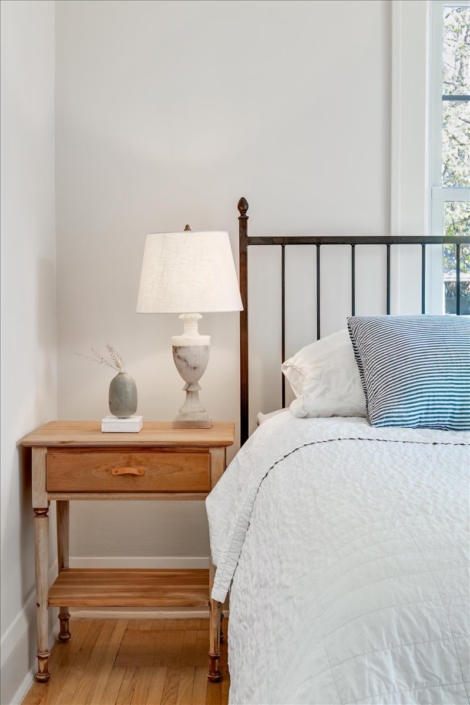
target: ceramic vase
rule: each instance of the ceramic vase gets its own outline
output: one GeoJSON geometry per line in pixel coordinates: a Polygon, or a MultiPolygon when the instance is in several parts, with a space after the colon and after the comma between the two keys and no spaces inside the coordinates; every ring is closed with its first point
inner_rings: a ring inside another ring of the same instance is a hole
{"type": "Polygon", "coordinates": [[[125,372],[120,372],[111,381],[109,389],[109,409],[112,414],[119,418],[126,418],[134,415],[137,409],[137,390],[135,382],[132,377],[125,372]]]}

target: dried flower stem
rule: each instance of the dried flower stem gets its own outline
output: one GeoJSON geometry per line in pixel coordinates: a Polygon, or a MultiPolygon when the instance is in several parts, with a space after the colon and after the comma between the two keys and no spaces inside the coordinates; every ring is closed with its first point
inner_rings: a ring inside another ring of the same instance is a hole
{"type": "Polygon", "coordinates": [[[106,346],[108,353],[111,359],[107,359],[104,355],[94,348],[91,348],[92,356],[75,351],[68,345],[69,349],[75,354],[98,364],[103,364],[117,371],[122,373],[125,371],[122,359],[115,349],[108,343],[106,346]]]}
{"type": "Polygon", "coordinates": [[[124,372],[124,367],[122,359],[115,349],[108,343],[107,342],[106,347],[112,359],[115,364],[117,369],[121,372],[124,372]]]}

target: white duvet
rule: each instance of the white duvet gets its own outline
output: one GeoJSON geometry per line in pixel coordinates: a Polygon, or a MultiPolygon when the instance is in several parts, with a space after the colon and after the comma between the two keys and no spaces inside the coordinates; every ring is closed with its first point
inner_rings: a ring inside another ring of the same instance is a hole
{"type": "Polygon", "coordinates": [[[232,582],[229,633],[230,703],[256,705],[282,703],[389,705],[415,703],[470,703],[469,602],[469,434],[409,429],[374,429],[363,419],[298,419],[283,413],[263,424],[243,447],[207,500],[212,552],[217,569],[212,597],[222,602],[232,582]]]}

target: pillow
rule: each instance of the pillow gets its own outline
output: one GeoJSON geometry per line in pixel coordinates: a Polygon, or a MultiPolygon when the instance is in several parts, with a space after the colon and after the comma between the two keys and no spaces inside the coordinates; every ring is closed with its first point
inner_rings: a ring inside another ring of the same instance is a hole
{"type": "Polygon", "coordinates": [[[352,345],[347,330],[345,330],[320,340],[304,348],[282,366],[283,371],[299,397],[292,402],[290,407],[294,416],[299,417],[362,416],[366,415],[365,398],[358,369],[355,360],[352,345]],[[295,388],[291,379],[294,379],[295,388]]]}
{"type": "Polygon", "coordinates": [[[289,412],[289,408],[286,408],[282,409],[276,410],[267,414],[263,414],[261,411],[257,415],[257,426],[261,425],[272,418],[282,413],[285,413],[289,412]]]}
{"type": "Polygon", "coordinates": [[[289,359],[282,364],[282,371],[287,379],[297,398],[302,394],[305,380],[312,368],[316,367],[320,358],[327,358],[332,350],[339,346],[351,345],[347,329],[326,337],[306,346],[289,359]]]}
{"type": "Polygon", "coordinates": [[[352,317],[348,319],[348,326],[366,397],[367,419],[372,426],[383,427],[393,426],[461,431],[470,430],[470,319],[465,317],[423,315],[419,316],[392,316],[352,317]]]}

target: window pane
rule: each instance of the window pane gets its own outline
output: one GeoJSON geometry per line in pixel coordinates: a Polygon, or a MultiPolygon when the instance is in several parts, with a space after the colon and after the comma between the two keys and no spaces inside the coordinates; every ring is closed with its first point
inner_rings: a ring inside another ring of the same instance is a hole
{"type": "Polygon", "coordinates": [[[463,94],[470,95],[470,7],[443,7],[443,94],[463,94]]]}
{"type": "MultiPolygon", "coordinates": [[[[470,203],[464,202],[450,202],[445,204],[445,235],[449,236],[462,235],[470,236],[470,203]]],[[[444,257],[445,313],[456,313],[456,245],[447,245],[443,247],[444,257]]],[[[470,315],[470,245],[462,245],[460,249],[460,310],[462,315],[470,315]]]]}
{"type": "Polygon", "coordinates": [[[470,102],[443,101],[443,110],[442,151],[442,185],[446,187],[470,187],[470,102]]]}

